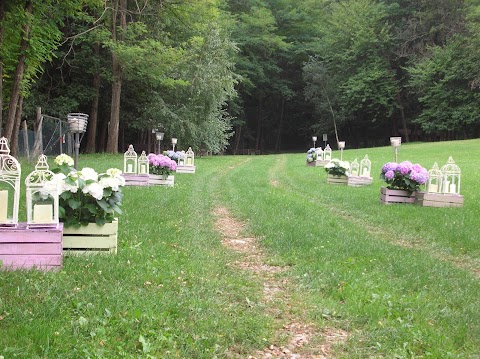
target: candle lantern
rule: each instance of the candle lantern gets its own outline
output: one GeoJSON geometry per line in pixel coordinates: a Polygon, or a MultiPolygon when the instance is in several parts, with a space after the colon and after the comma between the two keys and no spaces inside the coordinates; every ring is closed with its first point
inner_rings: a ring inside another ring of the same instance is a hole
{"type": "Polygon", "coordinates": [[[25,181],[26,187],[26,199],[27,225],[29,228],[42,227],[48,227],[57,228],[59,221],[59,201],[60,183],[55,177],[53,172],[49,170],[46,155],[40,155],[34,171],[27,176],[25,181]]]}
{"type": "Polygon", "coordinates": [[[357,160],[357,158],[355,158],[355,159],[352,163],[350,167],[350,170],[351,176],[359,176],[360,170],[360,166],[357,160]]]}
{"type": "Polygon", "coordinates": [[[134,149],[133,145],[129,145],[128,150],[125,152],[124,157],[124,170],[123,170],[125,174],[136,174],[137,172],[137,154],[134,149]]]}
{"type": "Polygon", "coordinates": [[[443,181],[443,173],[439,168],[437,163],[434,163],[433,167],[428,172],[429,177],[426,186],[426,192],[431,193],[441,193],[443,189],[442,185],[443,181]]]}
{"type": "Polygon", "coordinates": [[[368,157],[368,155],[365,155],[364,159],[360,162],[360,176],[365,177],[370,177],[371,171],[371,162],[368,157]]]}
{"type": "Polygon", "coordinates": [[[331,161],[332,157],[332,151],[329,144],[328,143],[324,150],[324,160],[327,161],[331,161]]]}
{"type": "Polygon", "coordinates": [[[452,157],[450,156],[447,163],[441,168],[442,176],[442,192],[445,193],[456,194],[460,194],[460,182],[461,172],[459,167],[455,163],[452,157]]]}
{"type": "Polygon", "coordinates": [[[324,159],[324,152],[321,147],[319,147],[315,149],[316,155],[317,155],[317,159],[315,160],[319,161],[323,161],[324,159]]]}
{"type": "Polygon", "coordinates": [[[178,162],[178,166],[184,166],[186,162],[185,159],[186,155],[185,151],[180,151],[182,152],[179,152],[178,162]]]}
{"type": "Polygon", "coordinates": [[[10,155],[10,150],[8,146],[8,140],[3,136],[0,140],[0,226],[11,226],[16,227],[18,223],[19,200],[20,196],[20,186],[21,168],[19,162],[14,157],[10,155]]]}
{"type": "Polygon", "coordinates": [[[138,168],[138,174],[142,175],[149,174],[149,162],[147,157],[145,151],[142,151],[141,155],[138,158],[138,165],[137,170],[138,168]]]}
{"type": "Polygon", "coordinates": [[[67,116],[67,124],[68,122],[70,132],[74,134],[74,147],[75,153],[74,164],[74,168],[78,170],[78,160],[80,144],[86,131],[88,123],[88,115],[83,113],[68,113],[67,116]]]}
{"type": "Polygon", "coordinates": [[[186,153],[185,158],[185,164],[188,166],[194,166],[194,153],[191,147],[189,147],[186,153]]]}
{"type": "Polygon", "coordinates": [[[177,143],[177,138],[172,138],[171,141],[173,149],[174,152],[175,150],[175,146],[177,143]]]}
{"type": "Polygon", "coordinates": [[[398,148],[400,147],[401,143],[401,137],[390,137],[390,141],[393,148],[394,146],[394,156],[395,162],[398,162],[398,148]]]}

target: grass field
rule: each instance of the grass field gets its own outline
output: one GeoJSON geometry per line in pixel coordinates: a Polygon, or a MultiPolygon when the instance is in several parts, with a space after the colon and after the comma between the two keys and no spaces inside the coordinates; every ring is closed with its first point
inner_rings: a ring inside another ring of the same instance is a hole
{"type": "MultiPolygon", "coordinates": [[[[197,174],[176,174],[175,187],[125,187],[124,213],[119,220],[119,247],[117,256],[65,257],[62,270],[54,274],[31,271],[0,272],[0,357],[10,358],[243,358],[284,338],[275,336],[282,324],[282,313],[274,315],[263,299],[263,284],[254,274],[231,265],[242,255],[223,246],[220,233],[215,230],[214,208],[227,207],[234,218],[245,225],[245,235],[257,237],[269,265],[288,269],[275,275],[288,280],[291,304],[288,310],[320,329],[341,330],[349,336],[331,348],[331,358],[480,358],[480,192],[477,185],[480,172],[480,140],[450,142],[402,144],[398,159],[419,163],[428,169],[436,162],[443,165],[451,154],[462,171],[462,193],[466,200],[462,208],[435,208],[410,205],[381,205],[379,201],[381,182],[378,178],[382,164],[393,159],[392,147],[344,151],[344,159],[350,161],[368,154],[372,162],[373,185],[359,188],[329,185],[323,169],[305,166],[305,153],[262,156],[221,156],[196,158],[197,174]]],[[[122,167],[122,155],[83,155],[79,164],[103,171],[110,167],[122,167]]],[[[320,335],[310,345],[323,344],[320,335]]],[[[21,220],[25,220],[23,198],[21,220]]]]}

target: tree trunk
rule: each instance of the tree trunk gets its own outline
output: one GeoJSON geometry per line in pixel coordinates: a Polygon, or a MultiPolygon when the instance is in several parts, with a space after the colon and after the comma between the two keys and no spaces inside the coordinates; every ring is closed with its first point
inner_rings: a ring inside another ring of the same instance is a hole
{"type": "Polygon", "coordinates": [[[235,131],[236,135],[236,139],[235,143],[234,154],[235,155],[238,153],[240,142],[242,130],[242,126],[237,126],[237,130],[235,131]]]}
{"type": "Polygon", "coordinates": [[[285,100],[283,97],[281,103],[280,116],[279,120],[277,136],[275,146],[275,151],[278,152],[280,151],[280,147],[281,139],[283,124],[284,114],[285,100]]]}
{"type": "Polygon", "coordinates": [[[260,96],[258,99],[258,111],[257,118],[258,116],[257,123],[257,131],[256,138],[255,151],[259,151],[260,149],[261,136],[262,128],[262,100],[260,96]]]}
{"type": "MultiPolygon", "coordinates": [[[[98,116],[98,108],[100,95],[100,91],[101,79],[99,71],[97,70],[93,77],[92,86],[95,94],[92,102],[91,107],[89,119],[89,123],[87,137],[87,142],[85,152],[88,153],[96,153],[97,122],[98,116]]],[[[94,48],[94,56],[97,57],[99,56],[100,48],[99,43],[95,43],[94,48]]]]}
{"type": "Polygon", "coordinates": [[[400,91],[398,92],[397,93],[397,101],[399,105],[400,113],[401,114],[402,126],[405,138],[405,142],[410,142],[407,127],[406,120],[404,112],[403,103],[401,97],[400,91]]]}
{"type": "MultiPolygon", "coordinates": [[[[25,66],[26,50],[28,46],[28,40],[30,29],[30,25],[28,21],[27,21],[22,30],[23,34],[20,45],[19,56],[17,64],[14,75],[14,79],[11,97],[9,105],[9,109],[5,126],[5,130],[4,137],[11,143],[16,117],[17,107],[19,103],[20,93],[20,87],[23,77],[25,70],[25,66]]],[[[25,11],[28,15],[32,13],[32,1],[27,0],[25,7],[25,11]]]]}
{"type": "Polygon", "coordinates": [[[11,141],[11,148],[10,146],[12,156],[17,157],[19,156],[18,142],[20,123],[21,125],[21,118],[23,106],[23,96],[20,95],[15,118],[11,141]]]}
{"type": "MultiPolygon", "coordinates": [[[[123,69],[121,63],[116,54],[112,51],[112,68],[113,76],[112,91],[111,108],[110,121],[108,127],[108,138],[106,151],[109,153],[118,153],[119,121],[120,123],[120,105],[123,69]]],[[[124,40],[126,28],[126,20],[127,0],[116,0],[113,12],[112,39],[114,43],[124,40]],[[117,38],[116,30],[117,22],[117,18],[119,18],[120,24],[122,31],[117,38]]]]}

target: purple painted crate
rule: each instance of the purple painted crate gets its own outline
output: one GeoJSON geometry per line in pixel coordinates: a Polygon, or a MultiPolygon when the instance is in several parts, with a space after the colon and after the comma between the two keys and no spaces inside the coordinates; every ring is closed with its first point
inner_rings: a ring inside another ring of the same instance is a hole
{"type": "Polygon", "coordinates": [[[63,223],[59,224],[58,228],[33,228],[27,229],[26,223],[20,223],[16,228],[0,228],[0,262],[2,263],[0,269],[5,270],[25,269],[36,268],[40,270],[51,270],[60,269],[62,265],[62,243],[63,223]]]}
{"type": "Polygon", "coordinates": [[[149,176],[148,174],[122,174],[125,179],[125,185],[128,186],[148,186],[149,176]]]}

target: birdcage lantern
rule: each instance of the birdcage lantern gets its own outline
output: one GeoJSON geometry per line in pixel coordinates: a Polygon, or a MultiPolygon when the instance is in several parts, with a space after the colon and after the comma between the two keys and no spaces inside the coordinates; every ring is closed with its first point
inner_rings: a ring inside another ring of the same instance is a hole
{"type": "Polygon", "coordinates": [[[351,163],[350,170],[351,176],[359,176],[360,172],[360,166],[356,157],[355,160],[351,163]]]}
{"type": "Polygon", "coordinates": [[[178,166],[184,166],[186,162],[185,159],[186,155],[185,151],[179,151],[181,152],[177,152],[178,157],[177,162],[178,160],[178,166]]]}
{"type": "Polygon", "coordinates": [[[317,158],[317,161],[323,161],[324,152],[321,147],[319,147],[315,149],[316,154],[317,158]]]}
{"type": "Polygon", "coordinates": [[[59,202],[60,182],[56,179],[54,174],[49,168],[46,156],[42,154],[39,157],[34,171],[29,174],[25,179],[26,189],[26,201],[27,225],[29,228],[42,227],[48,227],[57,228],[59,221],[59,202]]]}
{"type": "Polygon", "coordinates": [[[7,139],[3,136],[0,140],[0,226],[9,226],[16,227],[18,223],[19,200],[20,196],[20,187],[21,167],[18,161],[14,157],[10,155],[10,151],[7,139]]]}
{"type": "Polygon", "coordinates": [[[186,153],[185,158],[185,165],[188,166],[194,166],[194,158],[195,156],[193,151],[191,147],[189,147],[186,153]]]}
{"type": "Polygon", "coordinates": [[[435,162],[432,168],[428,171],[428,175],[429,177],[426,186],[426,192],[431,193],[442,193],[443,189],[442,185],[443,181],[443,173],[439,168],[437,163],[435,162]]]}
{"type": "Polygon", "coordinates": [[[441,168],[442,176],[442,192],[445,193],[456,194],[460,194],[460,189],[461,171],[459,167],[455,163],[452,157],[450,156],[447,163],[441,168]]]}
{"type": "Polygon", "coordinates": [[[134,149],[133,145],[129,145],[128,150],[125,152],[124,157],[124,170],[123,170],[125,174],[136,174],[137,172],[137,154],[134,149]]]}
{"type": "Polygon", "coordinates": [[[370,177],[371,173],[371,162],[368,157],[368,155],[364,155],[366,156],[361,160],[360,165],[360,176],[363,177],[370,177]]]}
{"type": "Polygon", "coordinates": [[[149,162],[145,151],[142,151],[141,155],[138,158],[138,174],[143,175],[148,175],[149,173],[149,162]]]}
{"type": "Polygon", "coordinates": [[[324,160],[327,161],[331,161],[332,157],[332,150],[329,144],[327,144],[324,150],[324,160]]]}

